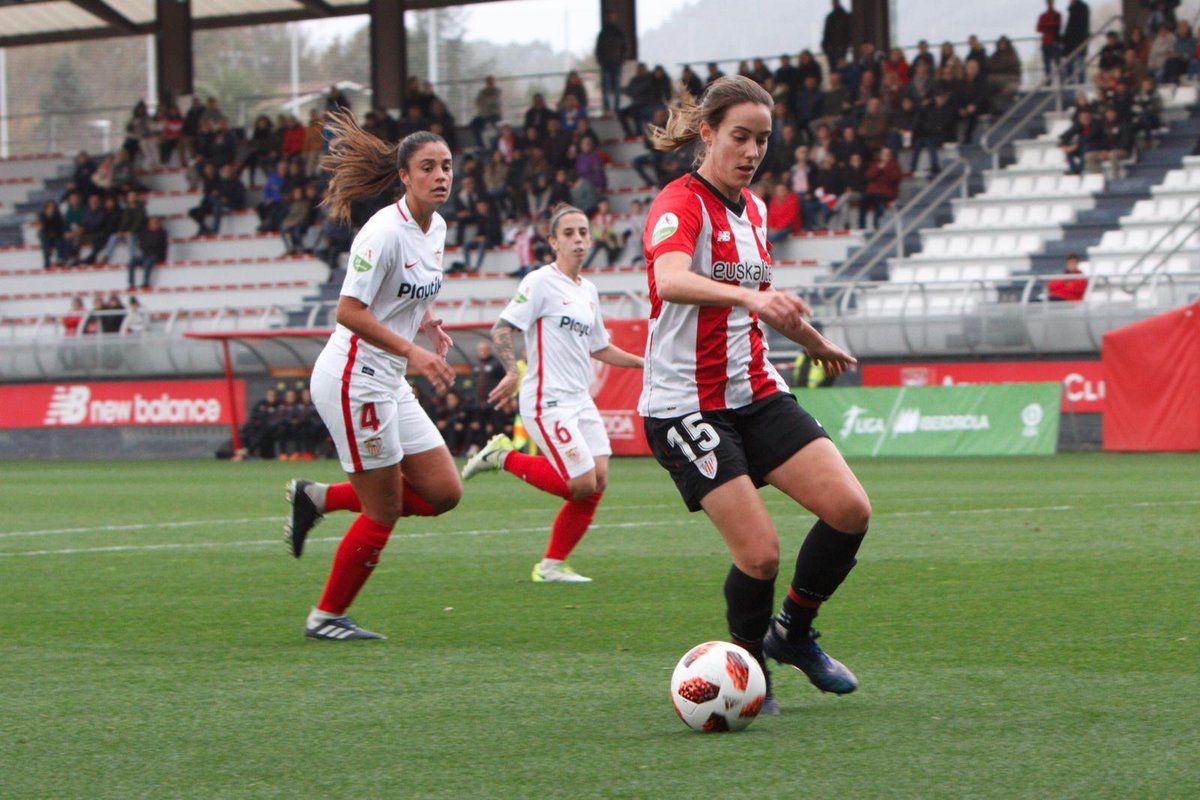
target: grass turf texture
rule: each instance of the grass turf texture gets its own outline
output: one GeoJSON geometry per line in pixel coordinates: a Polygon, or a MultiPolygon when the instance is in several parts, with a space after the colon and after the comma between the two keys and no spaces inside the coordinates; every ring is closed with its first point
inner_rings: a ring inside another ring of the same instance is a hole
{"type": "MultiPolygon", "coordinates": [[[[6,798],[549,797],[671,798],[729,794],[841,798],[1200,797],[1195,725],[1200,690],[1196,576],[1200,573],[1200,460],[1193,456],[1064,455],[1045,459],[874,461],[854,464],[875,503],[875,518],[857,570],[820,619],[826,647],[856,670],[863,688],[846,698],[821,695],[796,672],[777,670],[777,692],[786,712],[733,735],[698,735],[684,728],[671,710],[667,686],[674,663],[692,644],[724,636],[721,588],[729,558],[704,516],[686,514],[667,476],[648,460],[617,460],[596,524],[571,561],[596,582],[587,586],[535,585],[528,580],[558,501],[501,473],[473,480],[459,509],[439,519],[404,519],[352,614],[390,641],[347,645],[304,641],[300,630],[350,516],[338,513],[317,528],[304,560],[293,562],[281,541],[283,482],[294,475],[336,480],[334,463],[0,463],[5,512],[0,524],[0,764],[0,795],[6,798]]],[[[784,544],[782,595],[793,555],[812,519],[776,492],[764,491],[784,544]]]]}

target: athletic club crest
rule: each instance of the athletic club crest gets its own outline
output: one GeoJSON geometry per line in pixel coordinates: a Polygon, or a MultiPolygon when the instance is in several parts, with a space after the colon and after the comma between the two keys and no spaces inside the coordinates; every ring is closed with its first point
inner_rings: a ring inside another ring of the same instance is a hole
{"type": "Polygon", "coordinates": [[[693,463],[701,474],[710,481],[716,477],[718,466],[718,461],[715,452],[710,452],[693,462],[693,463]]]}

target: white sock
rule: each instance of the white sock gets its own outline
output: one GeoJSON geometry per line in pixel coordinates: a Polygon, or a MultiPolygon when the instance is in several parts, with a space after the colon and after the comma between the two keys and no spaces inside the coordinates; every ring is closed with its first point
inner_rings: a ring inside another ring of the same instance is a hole
{"type": "Polygon", "coordinates": [[[304,490],[308,496],[316,506],[320,513],[325,514],[325,508],[328,485],[317,483],[310,483],[304,490]]]}
{"type": "Polygon", "coordinates": [[[547,558],[543,558],[541,561],[539,566],[545,568],[549,568],[558,566],[566,562],[563,560],[547,558]]]}
{"type": "Polygon", "coordinates": [[[306,626],[310,628],[315,627],[321,623],[344,615],[341,615],[323,611],[313,606],[307,619],[306,626]]]}

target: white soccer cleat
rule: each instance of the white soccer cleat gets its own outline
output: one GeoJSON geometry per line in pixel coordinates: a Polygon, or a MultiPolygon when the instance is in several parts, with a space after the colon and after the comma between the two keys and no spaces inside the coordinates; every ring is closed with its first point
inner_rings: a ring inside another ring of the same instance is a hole
{"type": "Polygon", "coordinates": [[[463,468],[461,475],[464,481],[468,480],[480,473],[490,471],[497,471],[502,468],[505,456],[516,448],[511,440],[506,434],[497,434],[491,438],[483,448],[469,459],[463,468]]]}
{"type": "Polygon", "coordinates": [[[550,582],[583,583],[591,582],[593,579],[577,574],[570,565],[565,562],[548,562],[543,561],[535,565],[532,572],[532,582],[550,582]]]}

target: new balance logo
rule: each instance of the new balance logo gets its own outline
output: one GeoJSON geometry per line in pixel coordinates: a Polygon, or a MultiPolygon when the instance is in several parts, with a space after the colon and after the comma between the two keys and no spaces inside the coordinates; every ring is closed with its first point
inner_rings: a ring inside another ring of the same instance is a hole
{"type": "Polygon", "coordinates": [[[90,389],[86,386],[56,386],[52,395],[43,424],[48,426],[59,425],[77,425],[86,420],[90,398],[90,389]]]}
{"type": "Polygon", "coordinates": [[[726,243],[732,241],[731,231],[726,230],[716,231],[716,241],[720,243],[726,243]]]}

